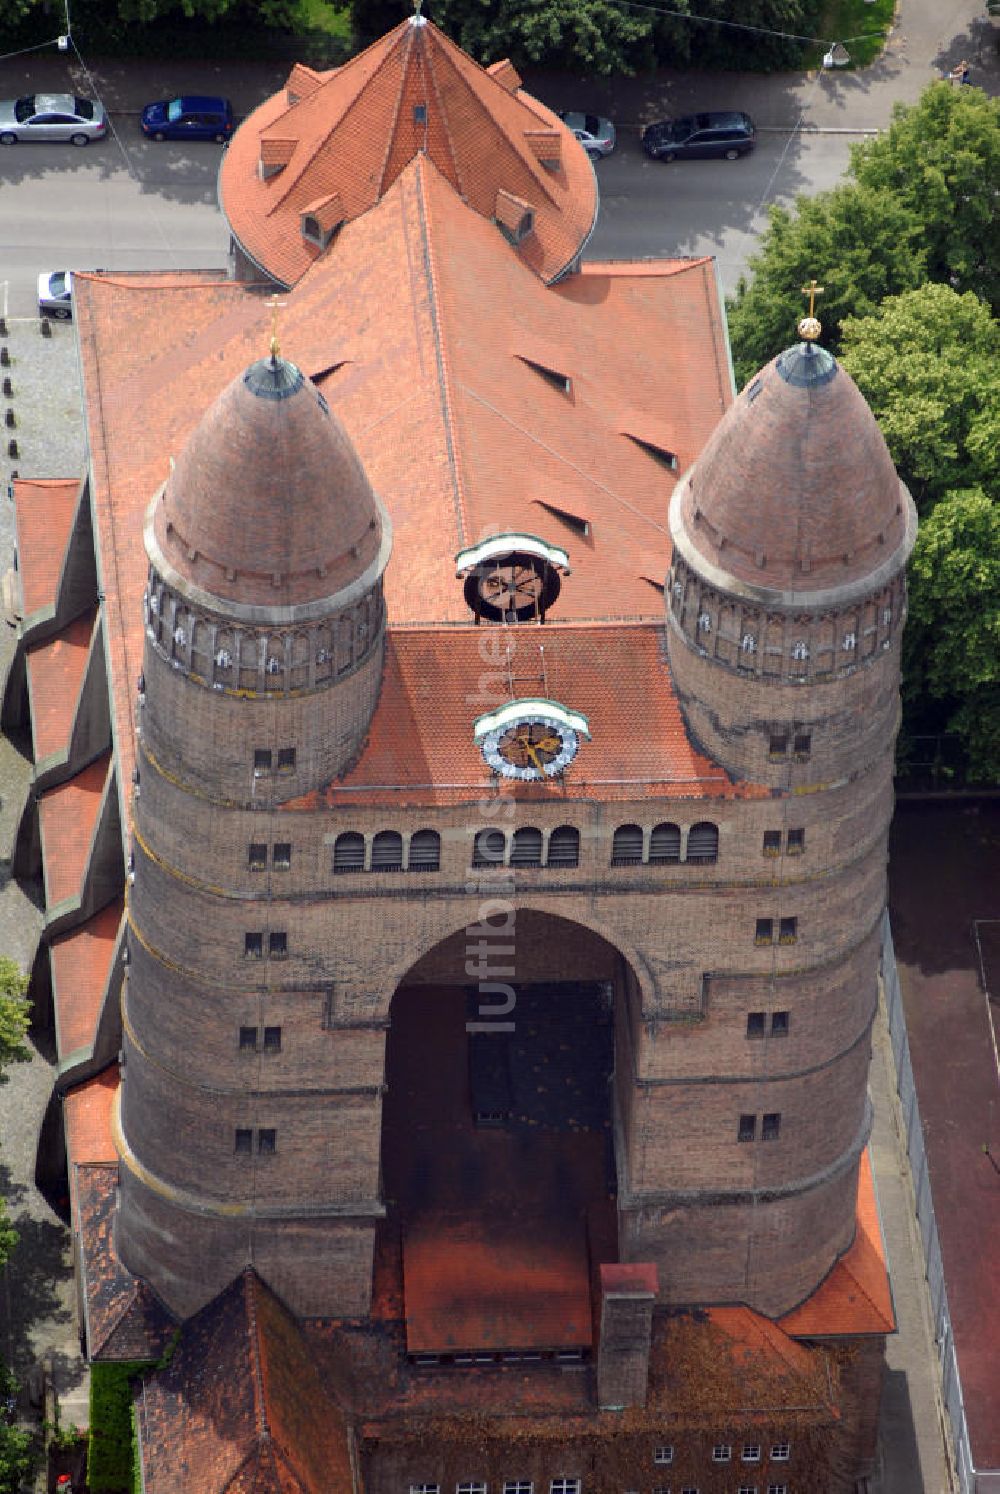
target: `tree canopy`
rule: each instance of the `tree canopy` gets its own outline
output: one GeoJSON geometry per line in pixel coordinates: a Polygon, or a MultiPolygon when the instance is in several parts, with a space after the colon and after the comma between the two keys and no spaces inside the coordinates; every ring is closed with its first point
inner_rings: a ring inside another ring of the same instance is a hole
{"type": "Polygon", "coordinates": [[[980,89],[932,83],[915,106],[897,106],[892,124],[886,133],[853,148],[847,181],[833,190],[797,199],[794,209],[773,208],[757,254],[727,307],[737,377],[743,383],[791,340],[802,307],[801,286],[814,275],[826,288],[820,307],[825,345],[838,352],[842,319],[870,313],[884,297],[910,290],[929,280],[977,293],[997,311],[1000,244],[996,206],[1000,192],[1000,101],[986,97],[980,89]]]}

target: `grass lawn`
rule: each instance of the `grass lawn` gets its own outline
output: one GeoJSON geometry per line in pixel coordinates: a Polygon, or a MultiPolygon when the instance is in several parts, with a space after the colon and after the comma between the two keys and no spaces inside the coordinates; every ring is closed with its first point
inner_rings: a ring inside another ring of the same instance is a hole
{"type": "MultiPolygon", "coordinates": [[[[845,42],[852,62],[845,71],[868,65],[880,55],[894,14],[896,0],[873,0],[872,4],[864,0],[827,0],[818,25],[818,33],[832,42],[839,40],[845,42]],[[857,37],[863,40],[849,40],[857,37]]],[[[820,66],[825,49],[821,46],[810,50],[806,55],[805,66],[811,68],[820,66]]]]}

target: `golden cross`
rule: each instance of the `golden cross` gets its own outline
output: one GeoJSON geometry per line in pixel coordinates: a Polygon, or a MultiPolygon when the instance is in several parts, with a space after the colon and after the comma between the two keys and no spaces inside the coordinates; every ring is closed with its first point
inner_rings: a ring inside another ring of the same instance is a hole
{"type": "Polygon", "coordinates": [[[814,320],[815,314],[814,306],[816,296],[824,293],[824,287],[818,285],[814,277],[808,285],[801,287],[801,294],[809,296],[809,318],[814,320]]]}
{"type": "Polygon", "coordinates": [[[267,303],[272,312],[271,325],[270,352],[272,359],[277,359],[280,351],[277,332],[278,316],[278,310],[282,308],[288,303],[281,301],[275,293],[269,299],[267,303]]]}

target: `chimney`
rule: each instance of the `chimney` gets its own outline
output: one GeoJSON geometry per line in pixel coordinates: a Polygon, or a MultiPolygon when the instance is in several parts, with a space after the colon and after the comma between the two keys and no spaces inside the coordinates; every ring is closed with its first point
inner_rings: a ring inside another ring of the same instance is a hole
{"type": "Polygon", "coordinates": [[[642,1406],[646,1403],[653,1309],[658,1291],[657,1267],[653,1264],[601,1264],[600,1269],[601,1301],[601,1318],[597,1365],[598,1406],[604,1410],[618,1410],[633,1406],[642,1406]]]}

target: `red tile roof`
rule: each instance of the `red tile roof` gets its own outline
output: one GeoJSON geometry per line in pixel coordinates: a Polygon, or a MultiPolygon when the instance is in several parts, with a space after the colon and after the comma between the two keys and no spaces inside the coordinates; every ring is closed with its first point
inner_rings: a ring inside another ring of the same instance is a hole
{"type": "Polygon", "coordinates": [[[249,1268],[207,1307],[186,1322],[171,1362],[147,1377],[135,1404],[145,1494],[176,1494],[177,1490],[197,1488],[197,1494],[340,1494],[353,1488],[348,1428],[343,1416],[325,1394],[313,1357],[294,1319],[249,1268]]]}
{"type": "Polygon", "coordinates": [[[510,74],[484,70],[431,23],[409,18],[340,69],[321,74],[297,65],[285,89],[260,106],[237,131],[225,155],[220,174],[220,201],[233,232],[250,257],[276,279],[293,285],[325,251],[302,235],[301,216],[318,202],[335,195],[347,219],[355,219],[376,206],[415,157],[423,153],[455,191],[499,235],[492,223],[500,190],[524,200],[533,212],[534,227],[517,252],[546,282],[561,274],[580,252],[593,227],[597,208],[597,183],[585,153],[553,112],[529,95],[512,89],[510,74]],[[540,131],[557,135],[556,170],[542,165],[533,138],[540,131]]]}
{"type": "Polygon", "coordinates": [[[124,904],[119,897],[84,923],[51,941],[50,958],[58,1058],[62,1061],[77,1050],[92,1047],[112,961],[117,945],[124,904]]]}
{"type": "Polygon", "coordinates": [[[23,616],[28,619],[36,612],[54,603],[80,493],[80,479],[16,479],[13,484],[15,508],[19,572],[23,590],[23,616]]]}
{"type": "Polygon", "coordinates": [[[495,634],[477,627],[402,630],[390,632],[381,694],[364,752],[355,768],[320,794],[311,794],[291,804],[295,809],[366,804],[430,804],[468,801],[490,791],[491,774],[472,738],[475,718],[514,697],[550,697],[588,717],[592,740],[581,740],[577,757],[562,778],[541,783],[501,784],[502,789],[526,800],[752,797],[768,791],[732,782],[725,772],[698,752],[688,739],[665,657],[665,628],[659,625],[550,624],[495,634]],[[485,664],[481,647],[501,646],[510,637],[512,689],[505,664],[485,664]]]}
{"type": "Polygon", "coordinates": [[[870,1158],[867,1149],[862,1156],[859,1172],[856,1232],[854,1242],[808,1299],[779,1320],[781,1328],[788,1334],[805,1339],[893,1333],[896,1323],[870,1158]]]}
{"type": "Polygon", "coordinates": [[[113,771],[110,753],[105,753],[70,780],[47,791],[40,797],[38,807],[41,835],[46,906],[51,910],[57,903],[82,893],[91,850],[91,844],[109,775],[113,771]]]}
{"type": "Polygon", "coordinates": [[[71,1182],[73,1178],[73,1169],[77,1164],[92,1163],[117,1163],[117,1155],[112,1138],[111,1114],[119,1084],[118,1065],[113,1065],[98,1076],[70,1090],[63,1098],[64,1115],[71,1182]]]}
{"type": "MultiPolygon", "coordinates": [[[[670,561],[665,512],[676,476],[622,431],[659,432],[686,469],[730,400],[728,365],[711,261],[667,261],[654,265],[591,267],[550,289],[528,272],[492,228],[461,202],[430,162],[422,158],[411,164],[377,208],[343,230],[332,252],[289,293],[281,323],[282,351],[317,382],[346,428],[394,525],[394,551],[386,576],[387,607],[392,622],[463,623],[470,617],[454,567],[455,552],[493,527],[526,529],[569,549],[572,571],[550,616],[554,619],[662,617],[661,583],[670,561]],[[525,361],[542,347],[570,380],[570,393],[560,391],[525,361]],[[580,515],[590,527],[585,537],[568,527],[555,510],[580,515]]],[[[200,274],[79,275],[77,311],[94,478],[95,521],[108,594],[104,611],[123,784],[133,768],[134,684],[142,665],[143,513],[188,433],[220,390],[266,348],[270,328],[267,304],[246,287],[200,274]]]]}
{"type": "Polygon", "coordinates": [[[26,660],[33,740],[33,754],[36,765],[55,753],[68,751],[97,616],[95,609],[74,620],[59,634],[27,648],[26,660]]]}
{"type": "Polygon", "coordinates": [[[403,1266],[407,1348],[410,1353],[590,1347],[592,1342],[591,1293],[585,1230],[574,1219],[570,1228],[560,1231],[553,1221],[528,1221],[522,1217],[484,1218],[423,1214],[403,1228],[403,1266]]]}

